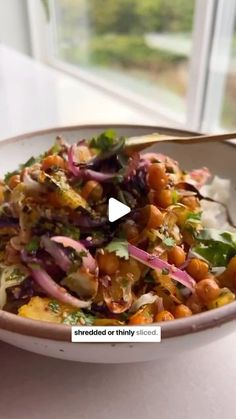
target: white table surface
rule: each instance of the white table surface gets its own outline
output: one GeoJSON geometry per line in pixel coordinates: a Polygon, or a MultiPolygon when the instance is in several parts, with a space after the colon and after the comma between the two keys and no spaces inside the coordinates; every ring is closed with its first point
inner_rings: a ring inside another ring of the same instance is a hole
{"type": "MultiPolygon", "coordinates": [[[[127,418],[148,419],[232,419],[236,418],[235,407],[236,364],[235,359],[236,333],[206,347],[175,357],[173,348],[173,358],[165,361],[139,364],[121,365],[104,365],[80,364],[47,358],[29,353],[0,342],[0,366],[1,378],[0,401],[0,417],[6,419],[102,419],[106,418],[115,419],[127,418]]],[[[146,123],[162,123],[145,117],[140,113],[70,77],[34,62],[27,58],[2,46],[0,50],[0,139],[25,132],[52,126],[95,122],[146,123]]]]}

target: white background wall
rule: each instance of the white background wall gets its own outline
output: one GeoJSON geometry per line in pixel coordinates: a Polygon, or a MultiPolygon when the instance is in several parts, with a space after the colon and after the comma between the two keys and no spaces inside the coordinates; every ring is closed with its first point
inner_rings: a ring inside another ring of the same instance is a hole
{"type": "Polygon", "coordinates": [[[29,29],[27,9],[27,0],[0,0],[0,42],[17,50],[25,54],[30,55],[31,53],[31,46],[29,33],[29,29]]]}

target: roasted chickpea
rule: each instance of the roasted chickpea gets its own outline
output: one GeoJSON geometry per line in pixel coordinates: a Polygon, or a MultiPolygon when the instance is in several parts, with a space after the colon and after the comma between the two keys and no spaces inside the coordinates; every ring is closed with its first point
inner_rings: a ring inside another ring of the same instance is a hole
{"type": "Polygon", "coordinates": [[[174,308],[173,313],[174,317],[178,319],[179,318],[188,317],[192,315],[192,310],[191,312],[190,308],[183,304],[179,304],[181,305],[178,305],[174,308]]]}
{"type": "Polygon", "coordinates": [[[98,182],[94,180],[91,180],[86,182],[82,189],[81,194],[83,197],[85,199],[89,201],[98,201],[102,198],[103,194],[103,189],[102,185],[98,182]]]}
{"type": "Polygon", "coordinates": [[[173,200],[172,195],[172,191],[169,189],[163,189],[159,191],[156,191],[153,198],[155,204],[163,208],[166,208],[171,205],[173,200]]]}
{"type": "Polygon", "coordinates": [[[147,228],[149,229],[153,228],[153,229],[157,228],[161,226],[163,222],[163,215],[161,211],[154,205],[150,204],[152,205],[146,205],[140,212],[140,220],[143,225],[147,228]]]}
{"type": "Polygon", "coordinates": [[[47,171],[47,170],[52,168],[53,167],[62,168],[60,169],[65,169],[66,167],[66,163],[64,159],[61,156],[57,155],[51,155],[46,157],[45,157],[42,162],[42,169],[43,171],[47,171]]]}
{"type": "Polygon", "coordinates": [[[181,201],[182,204],[186,206],[191,210],[194,210],[198,208],[199,206],[199,201],[197,197],[193,196],[189,196],[187,197],[183,197],[181,201]]]}
{"type": "Polygon", "coordinates": [[[139,237],[139,232],[138,228],[136,224],[126,223],[124,226],[124,232],[128,241],[133,242],[135,242],[139,237]]]}
{"type": "Polygon", "coordinates": [[[230,261],[227,268],[227,273],[228,273],[230,277],[235,277],[236,275],[236,256],[234,256],[230,261]]]}
{"type": "Polygon", "coordinates": [[[169,263],[174,265],[177,267],[181,266],[185,261],[186,259],[186,254],[184,250],[179,246],[175,246],[170,250],[168,252],[168,261],[169,263]]]}
{"type": "Polygon", "coordinates": [[[195,289],[196,293],[200,300],[204,302],[206,304],[214,300],[218,297],[220,293],[220,289],[215,280],[211,278],[205,278],[207,279],[203,279],[197,283],[195,289]]]}
{"type": "Polygon", "coordinates": [[[155,322],[159,322],[166,321],[174,320],[174,316],[167,310],[164,310],[156,314],[155,319],[154,317],[155,322]]]}
{"type": "Polygon", "coordinates": [[[16,174],[16,175],[11,176],[7,183],[10,189],[14,189],[19,183],[21,183],[20,175],[16,174]]]}
{"type": "Polygon", "coordinates": [[[190,260],[186,269],[190,276],[191,276],[197,281],[199,281],[207,277],[208,276],[209,268],[208,264],[204,261],[196,258],[194,258],[190,260]]]}
{"type": "Polygon", "coordinates": [[[153,315],[149,309],[149,308],[144,306],[129,318],[128,324],[130,325],[134,325],[149,324],[153,322],[153,315]]]}
{"type": "Polygon", "coordinates": [[[125,277],[129,274],[131,275],[133,280],[136,282],[140,279],[141,275],[141,270],[138,262],[135,260],[131,258],[128,260],[122,260],[120,261],[119,270],[120,274],[125,277]]]}
{"type": "Polygon", "coordinates": [[[104,273],[110,275],[114,274],[119,268],[119,260],[117,256],[113,253],[106,252],[103,254],[99,253],[98,256],[98,265],[100,270],[104,273]]]}
{"type": "Polygon", "coordinates": [[[158,190],[165,188],[168,182],[168,177],[165,170],[165,165],[162,163],[154,163],[149,167],[148,174],[148,183],[151,189],[158,190]]]}

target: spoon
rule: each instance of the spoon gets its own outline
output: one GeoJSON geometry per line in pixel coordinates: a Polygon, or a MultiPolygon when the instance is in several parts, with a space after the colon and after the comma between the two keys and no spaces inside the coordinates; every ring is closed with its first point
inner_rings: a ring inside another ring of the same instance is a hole
{"type": "Polygon", "coordinates": [[[131,152],[137,151],[135,152],[141,151],[159,142],[175,142],[179,143],[190,144],[208,142],[216,142],[228,140],[236,139],[236,132],[231,132],[231,133],[204,135],[200,135],[180,137],[159,134],[155,133],[147,135],[127,138],[125,144],[125,149],[128,155],[131,152]]]}

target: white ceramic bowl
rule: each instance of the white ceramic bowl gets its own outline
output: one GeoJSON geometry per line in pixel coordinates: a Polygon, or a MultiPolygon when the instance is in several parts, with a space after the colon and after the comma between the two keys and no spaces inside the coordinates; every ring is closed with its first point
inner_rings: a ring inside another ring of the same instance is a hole
{"type": "MultiPolygon", "coordinates": [[[[133,344],[125,343],[70,343],[70,326],[68,326],[26,319],[0,310],[0,339],[18,347],[37,353],[52,357],[84,362],[107,363],[120,363],[152,360],[175,355],[180,352],[205,345],[234,331],[236,326],[236,301],[226,306],[187,318],[162,323],[162,343],[137,343],[133,344]]],[[[89,138],[110,127],[94,125],[53,129],[23,135],[0,142],[0,176],[9,171],[13,170],[21,163],[25,161],[33,155],[37,155],[49,148],[57,135],[61,135],[71,143],[81,138],[89,138]]],[[[214,173],[222,177],[230,178],[232,182],[232,190],[231,211],[235,211],[235,195],[236,178],[235,163],[236,151],[235,146],[227,143],[215,143],[187,145],[173,144],[159,144],[155,149],[173,157],[180,162],[183,168],[190,169],[206,166],[214,173]]],[[[158,127],[132,126],[112,126],[120,135],[133,136],[156,132],[173,135],[188,135],[190,132],[158,127]]]]}

